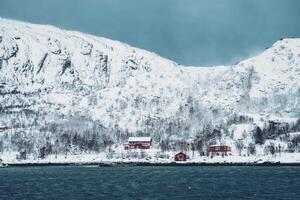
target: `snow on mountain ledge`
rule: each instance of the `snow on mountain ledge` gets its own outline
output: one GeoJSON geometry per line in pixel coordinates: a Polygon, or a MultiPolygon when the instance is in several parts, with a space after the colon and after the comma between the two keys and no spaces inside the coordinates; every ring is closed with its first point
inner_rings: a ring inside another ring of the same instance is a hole
{"type": "MultiPolygon", "coordinates": [[[[128,135],[152,135],[157,142],[170,138],[174,135],[184,139],[201,137],[207,129],[213,130],[221,129],[221,136],[217,134],[212,141],[220,141],[229,136],[228,129],[219,128],[237,123],[236,119],[247,118],[246,122],[252,124],[256,122],[251,116],[255,115],[261,123],[254,124],[260,128],[269,121],[269,115],[279,119],[299,119],[300,113],[300,39],[284,39],[277,42],[270,48],[261,54],[232,66],[202,67],[184,67],[150,52],[129,46],[120,42],[71,31],[66,31],[50,26],[29,24],[0,18],[0,121],[9,127],[12,135],[22,132],[28,140],[34,140],[33,145],[42,146],[48,142],[54,145],[56,141],[63,143],[61,138],[64,132],[75,134],[95,134],[107,142],[100,145],[123,142],[128,135]]],[[[1,148],[8,149],[11,144],[3,139],[1,148]]],[[[21,150],[22,145],[14,144],[21,150]]]]}

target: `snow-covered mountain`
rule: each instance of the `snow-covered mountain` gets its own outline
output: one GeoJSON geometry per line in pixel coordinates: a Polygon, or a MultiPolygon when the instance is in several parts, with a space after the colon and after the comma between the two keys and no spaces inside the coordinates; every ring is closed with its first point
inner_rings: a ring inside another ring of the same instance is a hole
{"type": "MultiPolygon", "coordinates": [[[[50,26],[29,24],[0,18],[0,121],[11,129],[0,133],[0,151],[20,151],[24,149],[33,153],[42,147],[47,147],[50,154],[55,147],[62,151],[70,146],[78,146],[85,151],[102,149],[111,144],[120,144],[130,135],[151,135],[159,146],[168,148],[170,143],[180,141],[194,141],[199,149],[214,143],[230,143],[242,138],[248,144],[260,145],[269,140],[277,140],[290,133],[300,131],[300,39],[282,39],[259,55],[231,66],[199,67],[180,66],[174,62],[147,51],[132,47],[120,42],[72,31],[66,31],[50,26]]],[[[289,137],[283,140],[286,145],[293,140],[289,137]]]]}

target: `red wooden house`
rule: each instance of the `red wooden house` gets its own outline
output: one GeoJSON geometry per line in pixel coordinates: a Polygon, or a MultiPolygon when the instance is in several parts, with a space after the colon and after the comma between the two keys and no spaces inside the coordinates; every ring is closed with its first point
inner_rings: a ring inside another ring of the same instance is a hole
{"type": "Polygon", "coordinates": [[[187,155],[182,152],[180,152],[176,154],[174,158],[176,162],[177,161],[186,161],[187,159],[187,155]]]}
{"type": "Polygon", "coordinates": [[[209,154],[213,154],[213,155],[217,154],[218,156],[219,152],[221,154],[226,154],[230,152],[231,152],[231,147],[223,145],[219,146],[217,145],[213,145],[215,146],[210,146],[208,149],[209,154]]]}
{"type": "Polygon", "coordinates": [[[128,142],[127,144],[124,144],[124,148],[125,150],[134,149],[150,149],[151,147],[152,142],[152,138],[150,137],[129,137],[128,142]]]}

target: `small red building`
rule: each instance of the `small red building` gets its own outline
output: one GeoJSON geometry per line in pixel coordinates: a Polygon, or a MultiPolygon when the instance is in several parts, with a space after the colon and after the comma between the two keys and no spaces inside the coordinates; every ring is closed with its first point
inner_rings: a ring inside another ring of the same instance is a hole
{"type": "Polygon", "coordinates": [[[125,150],[134,149],[150,149],[151,147],[152,142],[152,138],[150,137],[129,137],[128,142],[127,144],[124,144],[124,148],[125,150]]]}
{"type": "Polygon", "coordinates": [[[186,161],[187,159],[187,155],[182,152],[180,152],[176,154],[174,158],[176,162],[177,161],[186,161]]]}
{"type": "Polygon", "coordinates": [[[211,146],[208,148],[208,152],[212,154],[217,154],[221,153],[222,155],[222,153],[227,154],[225,153],[231,152],[231,147],[227,146],[221,146],[213,145],[215,146],[211,146]]]}

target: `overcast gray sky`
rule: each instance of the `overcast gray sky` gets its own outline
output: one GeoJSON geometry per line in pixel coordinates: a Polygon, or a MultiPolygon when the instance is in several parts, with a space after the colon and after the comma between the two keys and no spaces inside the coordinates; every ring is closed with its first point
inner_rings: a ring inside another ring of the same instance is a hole
{"type": "Polygon", "coordinates": [[[122,41],[134,46],[153,51],[163,56],[185,65],[216,65],[233,63],[239,60],[259,53],[282,37],[300,37],[300,0],[0,0],[0,17],[16,19],[34,23],[49,24],[68,29],[81,31],[122,41]]]}

